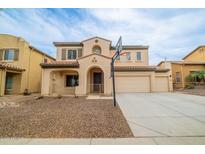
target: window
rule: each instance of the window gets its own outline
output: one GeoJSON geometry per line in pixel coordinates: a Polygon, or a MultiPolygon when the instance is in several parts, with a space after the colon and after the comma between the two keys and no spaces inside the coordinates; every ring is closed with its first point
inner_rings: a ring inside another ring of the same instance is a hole
{"type": "Polygon", "coordinates": [[[141,60],[141,52],[136,52],[136,60],[141,60]]]}
{"type": "Polygon", "coordinates": [[[176,72],[176,81],[177,83],[181,82],[181,73],[180,72],[176,72]]]}
{"type": "Polygon", "coordinates": [[[129,52],[126,53],[126,58],[127,60],[131,60],[131,53],[129,52]]]}
{"type": "Polygon", "coordinates": [[[4,55],[4,60],[14,60],[14,50],[12,49],[6,49],[4,55]]]}
{"type": "Polygon", "coordinates": [[[0,49],[0,60],[4,60],[13,61],[15,60],[16,62],[18,60],[19,52],[19,50],[17,49],[0,49]]]}
{"type": "Polygon", "coordinates": [[[94,46],[92,50],[92,52],[97,54],[101,54],[101,48],[98,46],[94,46]]]}
{"type": "Polygon", "coordinates": [[[68,59],[76,59],[77,54],[76,50],[68,50],[67,60],[68,59]]]}
{"type": "Polygon", "coordinates": [[[66,87],[73,87],[78,86],[78,75],[67,75],[66,78],[66,87]]]}

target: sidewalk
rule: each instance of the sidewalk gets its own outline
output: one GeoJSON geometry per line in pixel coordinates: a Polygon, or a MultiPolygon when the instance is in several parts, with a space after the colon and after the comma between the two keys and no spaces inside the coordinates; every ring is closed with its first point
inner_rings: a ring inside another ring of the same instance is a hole
{"type": "Polygon", "coordinates": [[[150,138],[148,137],[146,138],[91,138],[79,139],[73,138],[67,139],[69,138],[61,139],[55,139],[50,138],[50,139],[33,138],[27,139],[29,138],[1,138],[0,141],[0,145],[51,145],[55,144],[60,145],[159,145],[170,145],[177,144],[181,145],[185,144],[186,145],[195,144],[204,145],[205,143],[205,137],[154,137],[150,138]]]}

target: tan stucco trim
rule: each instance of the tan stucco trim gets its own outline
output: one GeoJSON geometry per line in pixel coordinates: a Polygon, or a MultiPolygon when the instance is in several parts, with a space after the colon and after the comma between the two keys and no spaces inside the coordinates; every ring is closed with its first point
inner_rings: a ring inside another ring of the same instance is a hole
{"type": "Polygon", "coordinates": [[[77,58],[77,60],[81,60],[81,59],[89,57],[94,55],[103,57],[109,59],[113,59],[110,57],[99,54],[93,53],[94,54],[90,54],[79,58],[77,58]]]}

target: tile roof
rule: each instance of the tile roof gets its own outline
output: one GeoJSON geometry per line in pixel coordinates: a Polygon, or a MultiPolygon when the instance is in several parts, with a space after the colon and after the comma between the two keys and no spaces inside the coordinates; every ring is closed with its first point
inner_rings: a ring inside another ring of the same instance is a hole
{"type": "Polygon", "coordinates": [[[10,70],[17,71],[21,72],[26,70],[24,69],[9,63],[5,62],[1,62],[0,65],[0,69],[5,69],[10,70]]]}
{"type": "Polygon", "coordinates": [[[68,61],[53,61],[45,63],[42,63],[40,64],[42,68],[79,68],[79,64],[77,60],[71,60],[73,61],[70,60],[68,61]]]}
{"type": "MultiPolygon", "coordinates": [[[[192,65],[205,65],[205,62],[203,61],[166,61],[167,62],[174,64],[179,64],[192,65]]],[[[163,63],[166,62],[164,61],[161,61],[158,65],[158,66],[163,63]]]]}

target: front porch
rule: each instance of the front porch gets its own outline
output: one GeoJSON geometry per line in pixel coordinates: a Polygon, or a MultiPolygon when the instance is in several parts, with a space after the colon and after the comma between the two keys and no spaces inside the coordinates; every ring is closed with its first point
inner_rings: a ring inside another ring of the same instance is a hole
{"type": "Polygon", "coordinates": [[[22,76],[22,72],[25,70],[20,68],[7,63],[1,63],[0,66],[0,96],[2,96],[8,94],[19,94],[20,92],[22,76]]]}

